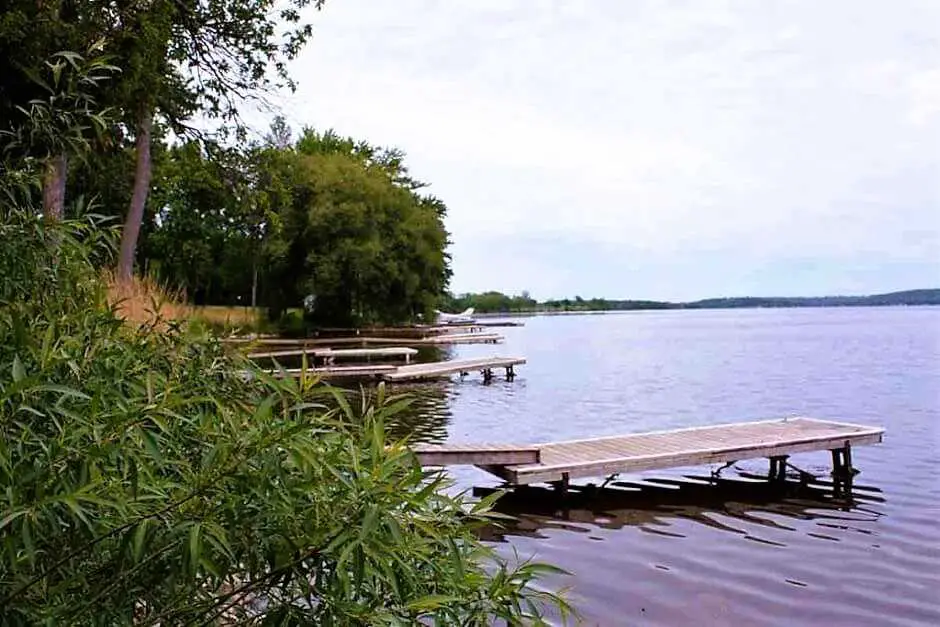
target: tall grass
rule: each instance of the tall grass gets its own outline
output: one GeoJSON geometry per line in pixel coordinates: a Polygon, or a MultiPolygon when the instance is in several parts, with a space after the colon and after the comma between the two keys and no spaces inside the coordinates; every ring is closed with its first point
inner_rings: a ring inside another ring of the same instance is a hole
{"type": "Polygon", "coordinates": [[[138,326],[155,326],[165,330],[170,323],[188,323],[213,332],[225,334],[258,332],[266,328],[266,322],[259,308],[212,306],[195,306],[188,304],[184,290],[169,288],[150,276],[135,276],[129,281],[120,281],[112,270],[104,271],[102,278],[107,287],[107,299],[114,309],[117,316],[126,322],[138,326]]]}
{"type": "Polygon", "coordinates": [[[196,310],[185,303],[185,294],[180,290],[171,290],[150,277],[135,276],[129,281],[120,281],[113,271],[108,270],[103,273],[103,280],[107,287],[107,299],[117,317],[139,326],[152,325],[165,326],[166,321],[185,321],[193,318],[196,310]]]}

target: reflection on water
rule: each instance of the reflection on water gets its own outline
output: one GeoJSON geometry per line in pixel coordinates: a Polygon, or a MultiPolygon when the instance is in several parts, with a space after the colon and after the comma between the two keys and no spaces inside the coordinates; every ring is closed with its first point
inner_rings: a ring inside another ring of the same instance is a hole
{"type": "Polygon", "coordinates": [[[418,384],[395,385],[391,388],[394,394],[406,394],[413,400],[408,409],[400,413],[389,427],[390,436],[397,438],[408,436],[411,442],[439,442],[446,439],[451,416],[449,400],[451,387],[447,381],[418,384]]]}
{"type": "MultiPolygon", "coordinates": [[[[819,521],[820,526],[848,529],[857,521],[871,522],[880,515],[870,505],[884,502],[881,490],[868,486],[856,486],[849,498],[834,492],[831,482],[770,482],[765,479],[740,477],[727,478],[704,475],[686,475],[679,478],[649,477],[642,481],[614,481],[607,486],[573,485],[565,495],[550,487],[526,486],[509,490],[497,501],[494,511],[511,517],[511,521],[484,528],[483,535],[487,540],[505,542],[507,536],[545,537],[543,529],[560,529],[580,533],[590,533],[593,526],[613,530],[632,525],[650,533],[664,533],[669,518],[683,518],[711,528],[746,535],[748,530],[734,524],[734,520],[791,531],[797,530],[785,518],[819,521]]],[[[495,492],[499,488],[479,487],[472,490],[475,496],[483,497],[495,492]]],[[[775,541],[757,540],[779,546],[784,544],[775,541]]]]}

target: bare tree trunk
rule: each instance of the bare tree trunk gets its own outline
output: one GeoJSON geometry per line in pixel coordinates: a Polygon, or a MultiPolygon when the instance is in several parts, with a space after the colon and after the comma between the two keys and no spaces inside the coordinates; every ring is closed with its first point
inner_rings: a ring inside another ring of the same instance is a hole
{"type": "Polygon", "coordinates": [[[258,273],[257,262],[256,258],[253,263],[253,274],[251,296],[251,305],[252,309],[256,308],[257,304],[258,273]]]}
{"type": "Polygon", "coordinates": [[[132,196],[122,234],[120,255],[117,274],[120,281],[128,281],[132,278],[136,248],[150,186],[152,173],[151,152],[151,137],[153,113],[149,107],[142,110],[139,117],[136,140],[136,161],[135,176],[132,196]]]}
{"type": "Polygon", "coordinates": [[[61,220],[64,215],[65,192],[67,176],[67,158],[64,152],[48,159],[46,164],[43,185],[43,211],[45,218],[53,220],[61,220]]]}

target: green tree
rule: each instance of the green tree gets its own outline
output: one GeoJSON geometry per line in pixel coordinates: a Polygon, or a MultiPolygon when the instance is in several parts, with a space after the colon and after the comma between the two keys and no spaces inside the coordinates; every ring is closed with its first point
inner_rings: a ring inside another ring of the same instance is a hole
{"type": "Polygon", "coordinates": [[[310,319],[319,324],[345,326],[368,323],[395,323],[430,314],[444,290],[450,275],[446,231],[442,223],[447,207],[437,198],[419,195],[420,184],[410,178],[399,152],[380,149],[329,133],[319,134],[307,129],[298,141],[296,151],[286,165],[284,178],[290,181],[289,203],[277,209],[279,228],[267,248],[267,300],[275,316],[289,306],[298,306],[307,294],[315,297],[310,319]]]}

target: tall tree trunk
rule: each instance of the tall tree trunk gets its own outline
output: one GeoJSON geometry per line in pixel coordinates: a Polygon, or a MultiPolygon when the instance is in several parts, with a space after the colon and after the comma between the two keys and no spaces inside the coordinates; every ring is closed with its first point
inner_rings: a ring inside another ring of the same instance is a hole
{"type": "Polygon", "coordinates": [[[257,304],[258,273],[257,260],[256,258],[253,262],[253,273],[251,295],[251,305],[252,309],[256,308],[257,304]]]}
{"type": "Polygon", "coordinates": [[[122,234],[120,255],[117,274],[120,281],[128,281],[132,278],[136,248],[150,186],[152,174],[151,151],[151,139],[153,112],[151,108],[146,107],[140,111],[135,145],[136,149],[136,161],[135,176],[132,196],[122,234]]]}
{"type": "Polygon", "coordinates": [[[64,214],[64,206],[67,175],[67,158],[64,152],[60,154],[50,157],[46,163],[43,184],[43,212],[46,219],[61,220],[64,214]]]}

